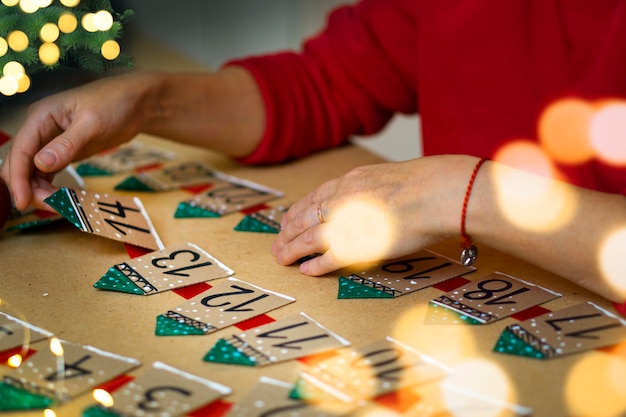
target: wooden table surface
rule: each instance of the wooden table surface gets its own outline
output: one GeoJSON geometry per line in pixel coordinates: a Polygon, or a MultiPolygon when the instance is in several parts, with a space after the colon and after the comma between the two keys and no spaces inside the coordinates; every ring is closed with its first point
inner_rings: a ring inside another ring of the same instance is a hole
{"type": "MultiPolygon", "coordinates": [[[[197,219],[174,219],[173,214],[179,201],[189,196],[182,190],[162,193],[123,193],[140,197],[165,246],[185,242],[197,244],[235,271],[238,278],[295,298],[296,302],[269,313],[276,320],[303,311],[358,347],[391,336],[444,363],[455,370],[455,381],[499,399],[532,408],[536,417],[626,416],[626,354],[623,349],[610,352],[597,350],[547,361],[493,353],[492,348],[505,326],[516,321],[512,318],[480,326],[427,324],[428,302],[442,293],[437,289],[429,288],[394,299],[369,299],[349,300],[337,298],[337,279],[340,272],[317,278],[302,276],[296,266],[284,267],[276,264],[269,250],[275,235],[233,231],[244,214],[236,213],[219,218],[197,219]]],[[[154,334],[155,317],[183,300],[172,291],[146,297],[97,290],[93,286],[107,268],[129,258],[124,245],[118,242],[80,232],[68,223],[60,222],[37,231],[15,233],[0,231],[0,299],[9,312],[20,312],[30,322],[53,333],[60,339],[93,346],[113,353],[138,359],[144,365],[132,373],[138,373],[153,361],[161,361],[178,368],[230,386],[234,392],[224,400],[235,403],[253,387],[262,375],[293,382],[304,365],[295,361],[263,367],[240,367],[203,362],[202,358],[218,339],[234,332],[226,329],[205,336],[159,337],[154,334]]],[[[250,167],[237,164],[221,155],[142,135],[137,140],[175,151],[180,159],[203,159],[219,170],[283,191],[284,197],[269,204],[289,203],[296,200],[324,181],[338,176],[359,165],[381,162],[379,158],[358,147],[348,146],[321,153],[299,161],[270,167],[250,167]]],[[[473,280],[498,271],[541,285],[560,293],[562,297],[544,304],[548,309],[555,310],[589,300],[611,310],[609,303],[555,275],[482,245],[477,271],[467,277],[473,280]]],[[[84,408],[94,403],[90,395],[86,394],[54,409],[58,416],[79,416],[84,408]]],[[[121,176],[87,179],[87,189],[110,192],[121,176]]],[[[17,111],[2,114],[0,128],[14,135],[23,114],[17,111]]],[[[432,250],[455,259],[459,256],[458,238],[435,246],[432,250]]],[[[458,415],[451,411],[447,414],[427,414],[423,411],[417,415],[458,415]]],[[[11,417],[25,413],[6,413],[11,417]]]]}

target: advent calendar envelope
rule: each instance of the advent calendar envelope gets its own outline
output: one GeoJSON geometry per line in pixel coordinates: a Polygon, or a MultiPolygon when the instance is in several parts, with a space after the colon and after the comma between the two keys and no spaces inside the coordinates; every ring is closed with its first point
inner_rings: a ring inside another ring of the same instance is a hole
{"type": "Polygon", "coordinates": [[[111,267],[104,276],[94,284],[95,288],[142,295],[149,295],[186,286],[193,284],[230,276],[235,272],[223,264],[201,248],[191,243],[186,243],[146,254],[111,267]]]}
{"type": "Polygon", "coordinates": [[[139,198],[125,196],[62,188],[49,197],[44,201],[81,231],[120,241],[153,250],[163,249],[163,245],[152,224],[139,198]]]}
{"type": "Polygon", "coordinates": [[[112,394],[100,389],[94,390],[94,397],[102,403],[99,408],[93,407],[87,410],[83,415],[103,415],[97,414],[98,408],[105,411],[107,417],[122,416],[163,416],[176,417],[186,415],[229,394],[233,391],[228,387],[216,382],[193,375],[160,362],[154,362],[150,368],[112,394]]]}
{"type": "Polygon", "coordinates": [[[0,353],[11,349],[24,347],[28,348],[30,344],[42,340],[52,337],[52,333],[42,329],[8,314],[0,312],[0,353]]]}
{"type": "Polygon", "coordinates": [[[127,178],[115,186],[115,190],[132,190],[154,192],[160,192],[218,182],[224,182],[220,178],[223,174],[209,166],[205,163],[196,161],[186,161],[175,165],[164,167],[157,169],[143,171],[127,178]]]}
{"type": "Polygon", "coordinates": [[[365,270],[339,277],[339,286],[338,299],[359,298],[393,298],[426,288],[448,279],[472,272],[477,268],[466,266],[428,250],[423,250],[414,254],[400,258],[383,262],[365,270]]]}
{"type": "Polygon", "coordinates": [[[311,404],[307,402],[289,397],[289,393],[293,388],[293,384],[267,377],[261,377],[253,389],[245,395],[243,399],[235,404],[226,417],[251,417],[288,415],[302,417],[337,417],[345,415],[354,410],[357,406],[353,404],[337,401],[320,404],[311,404]]]}
{"type": "Polygon", "coordinates": [[[122,173],[168,161],[175,158],[175,153],[170,151],[166,151],[159,148],[136,141],[124,146],[95,155],[79,163],[76,169],[81,176],[108,176],[122,173]]]}
{"type": "Polygon", "coordinates": [[[554,312],[550,312],[509,326],[504,330],[494,348],[495,352],[505,353],[542,359],[548,359],[613,345],[626,340],[626,321],[590,302],[575,305],[554,312]]]}
{"type": "Polygon", "coordinates": [[[204,361],[244,365],[249,366],[259,366],[286,361],[340,348],[349,345],[349,342],[330,331],[304,313],[300,313],[250,330],[245,332],[220,339],[204,357],[204,361]]]}
{"type": "Polygon", "coordinates": [[[468,283],[462,287],[449,292],[431,301],[431,302],[471,318],[476,324],[484,324],[493,322],[559,297],[560,294],[517,278],[500,273],[493,273],[477,281],[468,283]]]}
{"type": "Polygon", "coordinates": [[[191,217],[217,217],[229,214],[238,211],[244,210],[283,196],[282,192],[258,184],[251,181],[224,174],[221,178],[222,182],[215,184],[206,191],[199,193],[192,199],[180,203],[175,214],[176,218],[191,217]]]}
{"type": "Polygon", "coordinates": [[[388,337],[382,340],[358,349],[339,349],[337,354],[310,367],[301,374],[290,395],[294,398],[310,401],[316,401],[334,397],[345,402],[358,403],[411,386],[440,379],[450,374],[451,370],[431,358],[392,338],[388,337]]]}
{"type": "Polygon", "coordinates": [[[215,282],[214,286],[161,315],[157,317],[156,335],[163,336],[192,335],[204,335],[249,319],[293,302],[294,298],[274,292],[240,280],[234,277],[230,277],[215,282]]]}
{"type": "Polygon", "coordinates": [[[36,353],[25,360],[19,368],[5,370],[0,369],[3,385],[7,385],[16,390],[28,391],[32,394],[50,399],[54,401],[67,401],[139,366],[140,362],[135,359],[129,358],[103,351],[91,346],[81,345],[53,338],[48,341],[41,341],[31,347],[36,353]]]}
{"type": "Polygon", "coordinates": [[[254,212],[247,215],[235,226],[234,230],[241,231],[267,233],[279,233],[281,229],[281,222],[282,218],[287,211],[288,211],[289,206],[281,206],[265,208],[254,212]]]}

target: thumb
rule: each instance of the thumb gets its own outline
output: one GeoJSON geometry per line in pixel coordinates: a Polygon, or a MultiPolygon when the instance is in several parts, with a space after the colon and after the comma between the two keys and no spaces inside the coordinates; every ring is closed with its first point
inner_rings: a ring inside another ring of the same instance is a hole
{"type": "Polygon", "coordinates": [[[34,157],[34,163],[37,169],[45,173],[54,173],[63,169],[73,161],[80,145],[75,143],[67,134],[68,130],[63,134],[58,136],[41,149],[34,157]]]}

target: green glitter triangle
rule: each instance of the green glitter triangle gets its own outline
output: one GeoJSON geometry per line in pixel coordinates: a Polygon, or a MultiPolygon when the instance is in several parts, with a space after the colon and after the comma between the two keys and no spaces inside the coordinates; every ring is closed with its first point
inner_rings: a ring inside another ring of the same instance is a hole
{"type": "Polygon", "coordinates": [[[0,382],[0,411],[30,410],[39,409],[44,409],[48,408],[53,404],[53,400],[47,397],[31,393],[23,389],[15,387],[6,383],[0,382]]]}
{"type": "Polygon", "coordinates": [[[394,298],[393,295],[356,282],[344,276],[339,277],[338,299],[380,298],[394,298]]]}
{"type": "Polygon", "coordinates": [[[428,303],[427,319],[426,320],[436,324],[457,324],[480,325],[485,324],[471,317],[460,313],[454,310],[442,306],[432,302],[428,303]]]}
{"type": "Polygon", "coordinates": [[[181,202],[178,206],[174,216],[176,218],[200,218],[217,217],[221,217],[218,213],[195,206],[190,204],[186,202],[181,202]]]}
{"type": "Polygon", "coordinates": [[[120,417],[120,415],[116,413],[99,406],[93,406],[83,410],[82,417],[120,417]]]}
{"type": "Polygon", "coordinates": [[[315,385],[302,378],[298,378],[292,389],[289,394],[289,398],[298,400],[318,402],[325,401],[337,401],[337,397],[334,396],[315,385]]]}
{"type": "Polygon", "coordinates": [[[528,344],[513,333],[509,329],[505,329],[501,334],[499,339],[493,349],[494,352],[509,354],[540,359],[544,359],[545,355],[541,352],[528,344]]]}
{"type": "Polygon", "coordinates": [[[111,174],[110,172],[100,168],[94,166],[90,164],[80,164],[76,169],[77,173],[82,176],[110,176],[111,174]]]}
{"type": "Polygon", "coordinates": [[[47,204],[78,228],[82,230],[81,223],[79,220],[79,218],[72,205],[70,196],[67,188],[63,187],[43,201],[47,204]]]}
{"type": "Polygon", "coordinates": [[[134,294],[141,295],[145,295],[144,291],[137,287],[137,285],[117,268],[117,265],[109,269],[106,274],[95,283],[93,287],[100,289],[134,294]]]}
{"type": "Polygon", "coordinates": [[[167,317],[163,315],[159,315],[157,318],[157,323],[155,333],[158,336],[173,336],[196,335],[204,335],[205,333],[201,330],[194,327],[186,324],[174,319],[167,317]]]}
{"type": "Polygon", "coordinates": [[[6,231],[10,231],[25,230],[32,229],[47,225],[59,220],[59,218],[53,218],[51,219],[40,219],[26,222],[9,227],[6,231]]]}
{"type": "Polygon", "coordinates": [[[268,233],[272,233],[276,234],[280,231],[256,219],[251,216],[246,216],[235,226],[234,230],[239,231],[253,232],[268,233]]]}
{"type": "Polygon", "coordinates": [[[203,360],[207,362],[213,362],[231,364],[250,366],[254,366],[257,364],[255,359],[244,354],[227,341],[223,339],[219,339],[215,345],[211,349],[204,357],[203,360]]]}
{"type": "Polygon", "coordinates": [[[154,192],[155,190],[134,176],[130,176],[118,184],[113,188],[116,190],[141,191],[150,192],[154,192]]]}

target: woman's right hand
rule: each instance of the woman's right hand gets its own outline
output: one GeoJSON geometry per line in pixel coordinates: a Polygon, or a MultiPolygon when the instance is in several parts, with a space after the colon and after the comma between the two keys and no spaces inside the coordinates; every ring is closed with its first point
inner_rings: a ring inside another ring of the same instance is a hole
{"type": "Polygon", "coordinates": [[[47,97],[31,105],[24,123],[13,139],[10,151],[2,168],[2,176],[10,187],[14,204],[18,210],[24,210],[30,205],[40,208],[47,207],[42,201],[57,189],[51,184],[54,174],[67,166],[72,162],[116,146],[135,137],[142,129],[142,108],[148,92],[149,77],[142,77],[138,72],[114,77],[105,78],[95,82],[47,97]]]}

